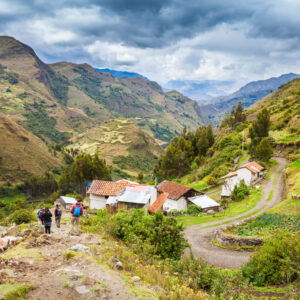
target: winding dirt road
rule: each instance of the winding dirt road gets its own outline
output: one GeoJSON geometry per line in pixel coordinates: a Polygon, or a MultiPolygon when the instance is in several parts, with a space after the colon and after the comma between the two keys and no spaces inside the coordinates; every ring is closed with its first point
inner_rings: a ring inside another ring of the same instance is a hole
{"type": "Polygon", "coordinates": [[[195,257],[201,257],[208,262],[218,267],[227,268],[238,268],[249,260],[252,253],[250,252],[240,252],[228,249],[220,248],[212,244],[211,240],[216,229],[224,227],[247,220],[247,215],[260,209],[260,211],[250,217],[252,218],[263,213],[280,202],[283,196],[284,184],[283,178],[284,174],[284,168],[287,162],[284,158],[275,158],[279,163],[279,165],[273,172],[269,181],[264,186],[262,199],[258,202],[254,208],[242,214],[226,219],[188,227],[185,229],[184,234],[191,245],[192,251],[195,257]],[[280,170],[274,190],[273,185],[275,179],[275,175],[279,169],[280,170]],[[273,196],[268,202],[268,198],[272,190],[273,189],[273,196]],[[210,228],[203,228],[212,225],[217,225],[210,228]],[[229,223],[223,225],[224,221],[229,223]],[[244,216],[246,218],[239,219],[244,216]]]}

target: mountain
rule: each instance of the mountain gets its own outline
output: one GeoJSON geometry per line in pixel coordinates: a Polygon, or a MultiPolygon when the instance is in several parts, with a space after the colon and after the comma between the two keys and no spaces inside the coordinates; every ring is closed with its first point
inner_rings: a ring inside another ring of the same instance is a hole
{"type": "Polygon", "coordinates": [[[149,80],[146,77],[137,73],[132,72],[122,71],[113,70],[106,68],[103,69],[95,68],[95,70],[100,72],[107,73],[111,74],[113,77],[120,78],[141,78],[145,80],[149,80]]]}
{"type": "Polygon", "coordinates": [[[285,74],[278,77],[273,77],[269,79],[251,82],[244,86],[234,93],[230,95],[220,97],[210,100],[210,104],[201,105],[201,111],[205,114],[207,114],[208,118],[215,124],[219,123],[226,113],[230,111],[234,105],[235,107],[239,101],[242,101],[244,107],[246,108],[258,101],[277,89],[280,86],[296,78],[300,78],[300,75],[292,73],[285,74]]]}
{"type": "Polygon", "coordinates": [[[0,182],[17,182],[25,178],[23,177],[30,174],[42,174],[51,168],[60,166],[62,164],[62,160],[60,157],[56,157],[50,152],[45,144],[40,139],[17,124],[7,116],[0,113],[0,141],[1,139],[0,148],[0,182]]]}
{"type": "Polygon", "coordinates": [[[157,157],[164,151],[154,138],[145,132],[133,121],[129,119],[120,118],[118,119],[110,120],[81,134],[78,135],[72,139],[72,143],[67,147],[91,154],[99,153],[108,163],[118,170],[117,173],[121,174],[124,171],[131,175],[137,176],[137,171],[141,171],[146,173],[152,170],[157,157]]]}
{"type": "Polygon", "coordinates": [[[32,48],[10,37],[2,36],[0,40],[0,112],[10,115],[13,120],[48,143],[66,141],[71,137],[111,119],[122,117],[133,119],[144,130],[157,139],[167,141],[182,130],[184,126],[190,129],[194,129],[205,122],[205,118],[202,114],[196,102],[178,93],[176,95],[164,93],[158,83],[140,78],[117,78],[106,72],[95,71],[89,64],[76,64],[65,62],[46,64],[39,59],[32,48]]]}
{"type": "Polygon", "coordinates": [[[192,80],[183,80],[185,81],[177,80],[170,81],[164,86],[165,90],[177,90],[186,96],[192,99],[199,101],[199,105],[200,104],[214,98],[222,95],[227,94],[233,90],[234,86],[234,81],[205,80],[200,81],[192,80]]]}

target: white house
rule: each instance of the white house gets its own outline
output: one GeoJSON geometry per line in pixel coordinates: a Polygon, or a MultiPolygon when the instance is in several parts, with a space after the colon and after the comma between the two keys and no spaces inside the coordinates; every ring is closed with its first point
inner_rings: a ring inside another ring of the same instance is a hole
{"type": "Polygon", "coordinates": [[[186,210],[188,205],[187,200],[188,197],[190,197],[194,196],[197,191],[191,188],[172,182],[165,180],[157,186],[157,191],[160,193],[167,193],[168,195],[167,199],[164,201],[163,206],[163,210],[165,211],[169,211],[174,209],[179,210],[186,210]]]}
{"type": "Polygon", "coordinates": [[[116,196],[120,194],[127,186],[133,186],[137,184],[132,184],[128,181],[118,182],[107,181],[97,180],[93,180],[92,184],[89,189],[88,188],[87,194],[89,194],[90,200],[90,209],[102,209],[106,207],[106,205],[107,199],[111,196],[116,196]]]}
{"type": "Polygon", "coordinates": [[[235,186],[240,184],[241,181],[244,180],[245,184],[249,186],[251,184],[258,180],[258,179],[262,177],[263,173],[264,167],[255,162],[250,162],[240,167],[237,171],[228,173],[228,174],[222,177],[222,179],[225,179],[224,183],[222,187],[221,197],[229,197],[231,194],[235,186]]]}
{"type": "Polygon", "coordinates": [[[191,203],[196,205],[202,208],[203,211],[213,210],[218,211],[220,206],[220,204],[206,195],[199,195],[192,197],[188,198],[188,199],[191,203]]]}

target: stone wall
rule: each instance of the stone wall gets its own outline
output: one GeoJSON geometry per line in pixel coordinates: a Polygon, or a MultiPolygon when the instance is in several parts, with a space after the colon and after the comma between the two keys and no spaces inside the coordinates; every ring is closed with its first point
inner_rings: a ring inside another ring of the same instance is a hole
{"type": "Polygon", "coordinates": [[[262,245],[263,243],[263,238],[246,237],[242,237],[230,234],[225,232],[226,228],[222,229],[216,229],[214,237],[217,243],[218,243],[225,246],[235,245],[236,246],[255,246],[262,245]]]}

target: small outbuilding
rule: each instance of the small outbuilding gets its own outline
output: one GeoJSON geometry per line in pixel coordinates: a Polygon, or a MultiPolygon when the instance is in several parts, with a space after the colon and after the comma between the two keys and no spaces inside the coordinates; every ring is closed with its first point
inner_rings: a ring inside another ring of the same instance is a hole
{"type": "Polygon", "coordinates": [[[202,208],[202,212],[203,210],[204,212],[210,210],[218,211],[220,207],[220,204],[208,196],[206,195],[199,195],[192,197],[188,198],[190,204],[194,204],[202,208]]]}
{"type": "Polygon", "coordinates": [[[71,197],[64,196],[60,196],[57,202],[61,205],[64,209],[69,211],[73,205],[75,205],[77,201],[75,198],[71,197]]]}

